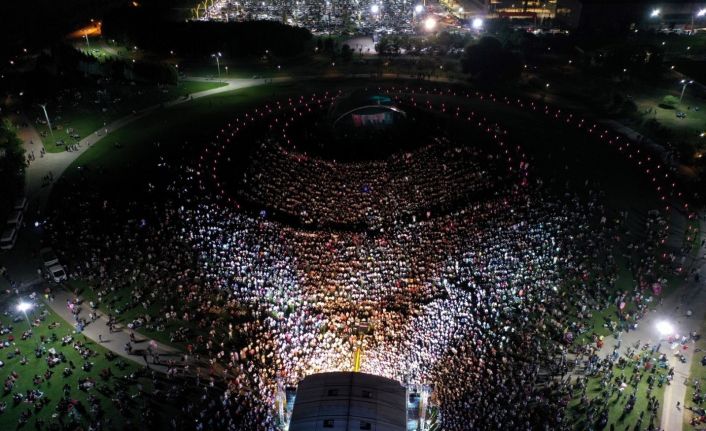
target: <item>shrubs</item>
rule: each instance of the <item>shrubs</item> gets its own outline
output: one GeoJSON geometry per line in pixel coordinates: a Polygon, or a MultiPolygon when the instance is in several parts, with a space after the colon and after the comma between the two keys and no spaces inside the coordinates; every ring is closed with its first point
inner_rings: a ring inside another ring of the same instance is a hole
{"type": "Polygon", "coordinates": [[[0,123],[0,182],[3,186],[0,189],[0,215],[4,217],[11,207],[18,193],[22,188],[24,184],[24,173],[25,169],[24,152],[21,141],[16,135],[8,121],[0,123]]]}
{"type": "Polygon", "coordinates": [[[658,106],[664,109],[675,109],[675,107],[679,102],[679,101],[676,97],[671,95],[668,95],[663,98],[661,103],[658,106]]]}

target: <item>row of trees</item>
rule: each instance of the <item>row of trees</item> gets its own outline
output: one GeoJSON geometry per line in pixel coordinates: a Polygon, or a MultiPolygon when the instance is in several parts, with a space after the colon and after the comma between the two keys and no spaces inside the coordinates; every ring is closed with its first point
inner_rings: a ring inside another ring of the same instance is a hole
{"type": "Polygon", "coordinates": [[[25,169],[24,154],[21,141],[16,135],[12,126],[9,122],[5,121],[0,124],[0,184],[3,184],[0,188],[0,215],[7,214],[18,194],[22,190],[24,183],[24,173],[25,169]]]}
{"type": "Polygon", "coordinates": [[[168,52],[174,50],[181,56],[194,58],[207,56],[215,52],[221,52],[232,58],[261,56],[266,52],[281,57],[293,57],[309,51],[312,35],[306,28],[294,27],[271,21],[221,22],[201,21],[175,22],[164,19],[160,11],[149,7],[133,8],[126,7],[117,10],[104,17],[102,30],[106,37],[129,42],[156,52],[168,52]]]}

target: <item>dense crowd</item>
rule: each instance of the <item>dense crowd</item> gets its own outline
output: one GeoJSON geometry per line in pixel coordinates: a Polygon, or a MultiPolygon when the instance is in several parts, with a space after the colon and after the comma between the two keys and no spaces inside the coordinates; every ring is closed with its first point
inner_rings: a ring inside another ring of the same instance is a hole
{"type": "Polygon", "coordinates": [[[382,222],[422,215],[431,209],[444,209],[461,202],[471,200],[484,193],[492,193],[498,183],[505,183],[504,179],[493,174],[488,165],[493,164],[493,155],[483,158],[478,148],[454,145],[446,139],[436,138],[433,144],[418,151],[396,155],[385,161],[354,163],[338,163],[311,157],[295,152],[289,152],[281,146],[271,142],[264,143],[253,157],[244,181],[243,198],[299,217],[306,223],[319,225],[334,224],[367,224],[376,225],[382,222]]]}
{"type": "Polygon", "coordinates": [[[363,351],[362,371],[390,377],[407,384],[430,386],[445,430],[571,428],[560,400],[571,387],[541,384],[549,376],[565,373],[573,338],[592,331],[590,311],[618,302],[637,304],[636,312],[623,314],[609,324],[629,328],[644,310],[651,294],[647,288],[660,280],[651,257],[665,230],[658,212],[646,219],[647,245],[628,256],[637,281],[633,290],[615,294],[617,243],[630,239],[620,215],[608,213],[597,185],[587,180],[579,192],[561,183],[545,184],[539,177],[493,188],[472,148],[457,149],[441,140],[422,147],[408,156],[397,155],[385,161],[348,164],[297,157],[269,143],[261,148],[247,178],[248,193],[264,205],[296,213],[303,208],[313,217],[338,221],[358,220],[370,207],[377,208],[378,229],[363,232],[343,229],[304,229],[241,210],[197,180],[200,166],[178,166],[181,178],[167,187],[167,199],[123,205],[100,199],[87,190],[68,194],[48,231],[69,265],[73,277],[85,280],[100,300],[118,317],[127,310],[142,310],[128,324],[166,333],[224,377],[200,388],[204,396],[184,400],[184,411],[203,429],[275,429],[280,420],[274,405],[284,387],[294,385],[306,375],[320,371],[349,370],[355,350],[363,351]],[[395,210],[412,212],[437,202],[455,202],[477,187],[494,190],[483,198],[417,219],[397,220],[395,210]],[[380,195],[338,193],[344,184],[358,191],[366,185],[380,195]],[[118,306],[115,296],[129,298],[118,306]]]}

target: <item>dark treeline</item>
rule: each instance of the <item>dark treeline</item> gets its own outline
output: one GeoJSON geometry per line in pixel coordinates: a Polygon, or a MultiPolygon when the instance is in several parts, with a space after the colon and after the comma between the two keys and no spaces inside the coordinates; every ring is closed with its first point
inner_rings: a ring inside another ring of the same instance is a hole
{"type": "Polygon", "coordinates": [[[277,56],[290,57],[304,53],[313,37],[308,30],[271,21],[257,21],[226,23],[216,22],[175,22],[164,19],[158,10],[150,8],[122,8],[107,15],[103,22],[103,32],[106,37],[122,41],[128,41],[141,47],[159,52],[177,51],[181,57],[203,57],[218,51],[230,57],[250,57],[263,55],[266,50],[277,56]]]}
{"type": "Polygon", "coordinates": [[[127,0],[29,0],[25,1],[2,1],[3,10],[0,14],[0,35],[4,36],[0,47],[0,55],[8,55],[15,54],[23,48],[41,48],[63,36],[78,27],[87,24],[91,18],[99,19],[107,11],[120,5],[127,4],[127,0]]]}
{"type": "Polygon", "coordinates": [[[21,142],[15,133],[12,125],[8,122],[0,122],[0,184],[3,184],[0,188],[0,216],[5,217],[9,211],[14,201],[24,184],[24,172],[25,168],[24,153],[21,142]]]}

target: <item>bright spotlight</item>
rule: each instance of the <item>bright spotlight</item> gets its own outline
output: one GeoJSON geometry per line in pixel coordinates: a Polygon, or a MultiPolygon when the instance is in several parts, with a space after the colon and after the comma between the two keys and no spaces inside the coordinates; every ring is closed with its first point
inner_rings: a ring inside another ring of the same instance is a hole
{"type": "Polygon", "coordinates": [[[437,23],[435,19],[432,17],[430,17],[426,19],[424,23],[424,26],[427,31],[431,31],[435,28],[437,23]]]}
{"type": "Polygon", "coordinates": [[[476,30],[478,30],[482,28],[484,24],[484,23],[483,19],[479,18],[474,18],[472,22],[472,28],[476,30]]]}
{"type": "Polygon", "coordinates": [[[423,10],[424,9],[423,5],[419,4],[417,4],[414,9],[414,11],[416,14],[420,14],[423,10]]]}
{"type": "Polygon", "coordinates": [[[697,12],[697,16],[699,17],[703,17],[706,16],[706,8],[702,9],[697,12]]]}
{"type": "Polygon", "coordinates": [[[17,306],[17,310],[21,312],[25,312],[32,308],[32,304],[27,302],[21,301],[17,306]]]}
{"type": "Polygon", "coordinates": [[[380,9],[380,6],[376,4],[373,4],[371,7],[371,11],[374,15],[375,14],[379,13],[380,9]]]}
{"type": "Polygon", "coordinates": [[[674,329],[672,324],[666,321],[661,321],[657,323],[656,327],[658,331],[662,336],[666,336],[674,334],[674,329]]]}
{"type": "Polygon", "coordinates": [[[652,10],[650,16],[653,17],[658,17],[661,13],[661,9],[657,8],[652,10]]]}

